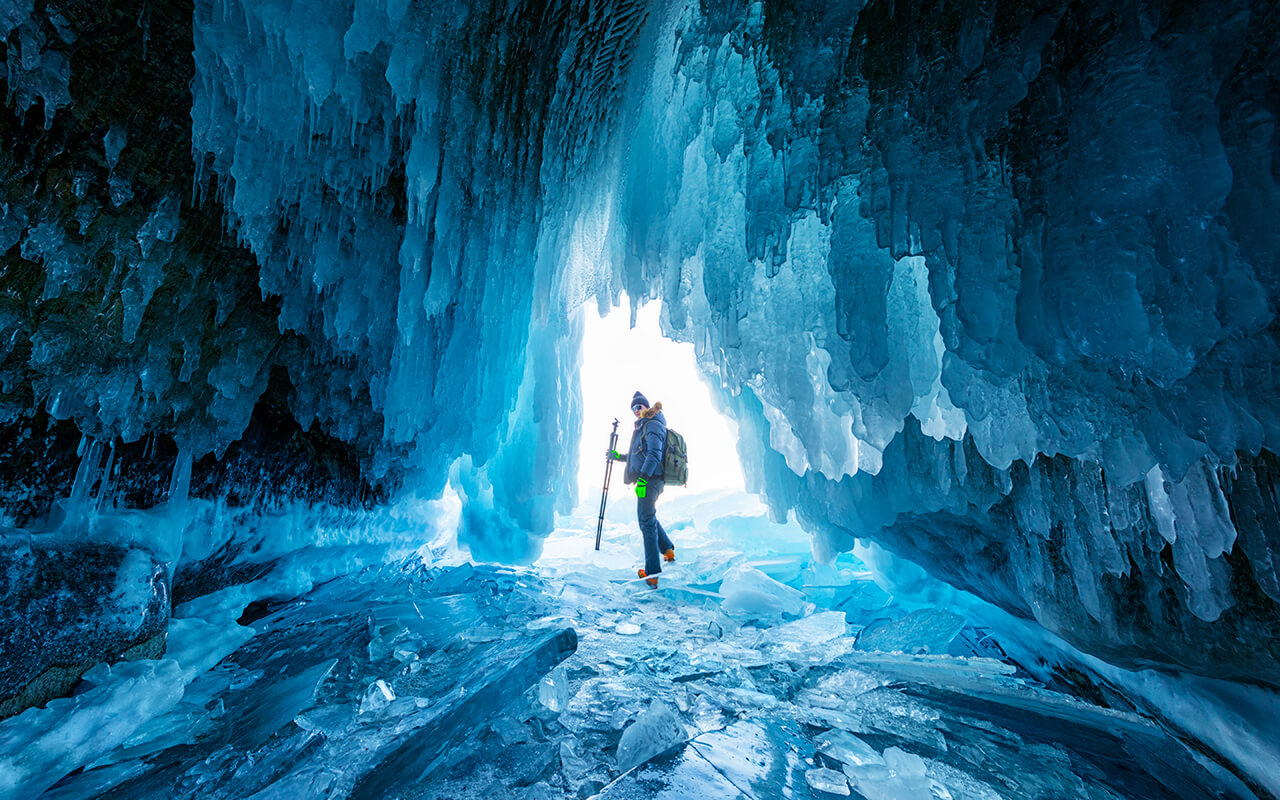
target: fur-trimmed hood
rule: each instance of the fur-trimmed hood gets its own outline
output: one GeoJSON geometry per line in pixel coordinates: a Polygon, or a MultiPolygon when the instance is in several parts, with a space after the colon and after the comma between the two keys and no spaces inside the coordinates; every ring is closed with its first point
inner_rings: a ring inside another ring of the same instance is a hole
{"type": "Polygon", "coordinates": [[[641,419],[649,419],[653,417],[662,410],[662,403],[659,401],[649,408],[642,414],[641,419]]]}

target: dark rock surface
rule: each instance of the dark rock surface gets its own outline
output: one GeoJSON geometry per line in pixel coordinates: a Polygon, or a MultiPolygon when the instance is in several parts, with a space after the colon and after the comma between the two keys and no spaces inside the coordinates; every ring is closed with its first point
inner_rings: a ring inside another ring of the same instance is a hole
{"type": "Polygon", "coordinates": [[[3,650],[0,654],[0,718],[68,693],[83,672],[100,662],[113,662],[123,658],[156,658],[164,651],[164,635],[170,615],[171,603],[168,573],[150,552],[118,545],[69,541],[41,541],[39,537],[11,535],[0,537],[0,627],[5,633],[3,650]]]}

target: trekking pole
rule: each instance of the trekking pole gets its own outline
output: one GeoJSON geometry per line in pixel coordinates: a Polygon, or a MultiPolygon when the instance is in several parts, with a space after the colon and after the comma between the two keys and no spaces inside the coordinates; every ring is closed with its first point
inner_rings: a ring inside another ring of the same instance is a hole
{"type": "Polygon", "coordinates": [[[613,423],[605,474],[595,546],[596,551],[600,551],[601,540],[609,483],[614,460],[612,454],[616,447],[618,436],[617,432],[619,421],[616,417],[613,423]]]}

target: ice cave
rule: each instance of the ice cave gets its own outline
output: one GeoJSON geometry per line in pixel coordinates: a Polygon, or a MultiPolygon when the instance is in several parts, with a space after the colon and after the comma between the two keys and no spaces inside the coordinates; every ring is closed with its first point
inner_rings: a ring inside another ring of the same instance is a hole
{"type": "Polygon", "coordinates": [[[0,0],[0,799],[770,800],[1280,800],[1280,5],[1275,0],[0,0]],[[689,482],[646,498],[614,462],[607,417],[621,418],[618,448],[658,403],[628,403],[640,389],[664,404],[666,423],[688,440],[689,482]],[[643,509],[654,508],[673,545],[661,571],[641,574],[643,509]],[[663,344],[663,376],[701,394],[656,387],[640,360],[663,344]],[[605,344],[597,322],[657,332],[635,344],[605,344]]]}

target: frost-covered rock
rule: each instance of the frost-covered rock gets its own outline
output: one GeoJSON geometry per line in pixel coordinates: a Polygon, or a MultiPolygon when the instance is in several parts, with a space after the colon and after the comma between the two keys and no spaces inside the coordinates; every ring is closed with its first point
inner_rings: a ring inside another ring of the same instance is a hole
{"type": "Polygon", "coordinates": [[[86,670],[97,664],[125,659],[156,658],[164,651],[165,633],[171,610],[168,572],[147,550],[93,542],[59,541],[10,534],[0,538],[0,628],[5,631],[3,650],[0,654],[0,717],[7,717],[68,693],[86,670]]]}
{"type": "Polygon", "coordinates": [[[77,696],[54,700],[42,709],[30,709],[0,730],[0,797],[36,797],[66,773],[95,760],[123,743],[147,721],[175,707],[183,693],[179,664],[170,659],[98,666],[90,674],[92,686],[77,696]]]}

